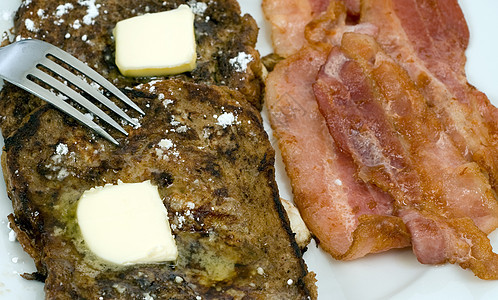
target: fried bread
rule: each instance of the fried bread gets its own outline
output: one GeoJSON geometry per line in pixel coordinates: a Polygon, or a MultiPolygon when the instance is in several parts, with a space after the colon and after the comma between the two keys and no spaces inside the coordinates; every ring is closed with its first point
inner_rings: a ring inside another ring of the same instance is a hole
{"type": "Polygon", "coordinates": [[[45,281],[46,299],[143,299],[149,296],[155,299],[247,299],[307,299],[316,297],[313,274],[308,273],[280,202],[274,176],[274,152],[265,133],[258,110],[244,100],[243,95],[228,88],[190,83],[178,80],[159,80],[125,91],[145,112],[138,128],[126,127],[129,137],[118,137],[121,146],[116,146],[97,136],[57,110],[45,105],[36,109],[22,126],[6,139],[2,165],[9,195],[13,202],[14,212],[10,220],[25,251],[32,256],[38,269],[37,278],[45,281]],[[158,186],[160,195],[167,209],[172,230],[178,246],[179,258],[175,263],[145,264],[118,266],[103,262],[89,251],[81,237],[75,216],[76,200],[89,188],[115,182],[141,182],[147,180],[158,186]],[[168,147],[161,146],[163,140],[169,140],[168,147]]]}
{"type": "MultiPolygon", "coordinates": [[[[195,15],[194,23],[197,47],[197,66],[193,71],[174,76],[175,78],[198,83],[227,86],[239,91],[257,108],[261,109],[262,69],[259,55],[255,48],[258,30],[257,24],[250,15],[241,15],[239,4],[234,0],[201,0],[197,1],[169,0],[165,1],[149,0],[142,1],[124,0],[98,0],[92,1],[70,0],[30,0],[23,2],[16,15],[13,31],[16,39],[34,38],[44,40],[69,52],[96,70],[119,88],[132,87],[137,84],[147,82],[151,78],[131,78],[122,76],[115,65],[114,56],[115,49],[112,31],[118,21],[142,14],[169,10],[186,3],[190,5],[195,15]],[[238,59],[242,53],[245,60],[238,59]]],[[[44,103],[39,99],[10,84],[6,84],[0,95],[1,128],[4,136],[10,135],[20,124],[25,116],[44,103]]]]}

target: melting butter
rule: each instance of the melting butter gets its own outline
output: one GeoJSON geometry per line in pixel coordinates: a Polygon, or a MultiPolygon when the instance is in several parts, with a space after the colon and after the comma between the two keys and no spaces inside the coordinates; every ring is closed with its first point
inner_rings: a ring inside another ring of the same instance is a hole
{"type": "Polygon", "coordinates": [[[93,188],[84,192],[79,200],[77,208],[77,220],[85,243],[93,253],[104,260],[117,264],[124,265],[143,263],[153,263],[177,260],[178,250],[170,226],[166,209],[159,195],[157,186],[152,185],[149,180],[141,183],[121,183],[117,185],[107,185],[93,188]]]}
{"type": "Polygon", "coordinates": [[[123,76],[159,76],[176,74],[193,70],[196,66],[196,46],[194,28],[194,15],[189,5],[181,5],[176,9],[134,17],[118,22],[114,30],[114,34],[116,46],[116,64],[123,76]]]}

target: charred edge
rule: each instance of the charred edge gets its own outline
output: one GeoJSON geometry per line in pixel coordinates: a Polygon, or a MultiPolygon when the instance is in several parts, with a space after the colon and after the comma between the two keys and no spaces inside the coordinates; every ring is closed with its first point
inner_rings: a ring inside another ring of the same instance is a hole
{"type": "MultiPolygon", "coordinates": [[[[34,238],[35,232],[33,229],[33,223],[43,223],[40,221],[34,221],[30,222],[30,219],[24,220],[24,216],[16,216],[13,214],[11,214],[7,217],[10,223],[10,227],[17,233],[19,242],[22,246],[25,251],[31,256],[35,263],[37,271],[31,274],[26,272],[20,276],[29,280],[36,280],[41,282],[45,282],[46,276],[46,270],[41,260],[41,257],[36,257],[36,254],[42,255],[38,249],[36,244],[37,239],[34,238]]],[[[43,226],[37,226],[42,230],[43,230],[43,226]]]]}
{"type": "Polygon", "coordinates": [[[24,273],[20,275],[22,277],[27,280],[37,281],[41,282],[45,282],[46,278],[46,276],[38,272],[34,272],[32,273],[24,273]]]}
{"type": "MultiPolygon", "coordinates": [[[[305,292],[308,297],[312,295],[306,283],[306,277],[308,274],[307,266],[302,258],[303,254],[295,239],[295,235],[292,231],[290,227],[290,222],[288,218],[287,214],[280,200],[278,189],[275,185],[272,189],[274,204],[280,218],[282,226],[287,233],[289,237],[290,242],[295,255],[298,259],[301,271],[301,274],[298,279],[297,285],[305,292]]],[[[274,171],[273,167],[269,167],[266,171],[266,177],[272,180],[275,180],[274,175],[274,171]]]]}
{"type": "Polygon", "coordinates": [[[19,229],[26,233],[31,237],[35,236],[37,232],[38,233],[44,232],[44,224],[39,215],[35,218],[34,216],[36,211],[32,209],[30,200],[24,188],[20,191],[18,190],[18,194],[17,198],[22,206],[23,207],[21,211],[22,213],[15,216],[15,222],[19,229]]]}

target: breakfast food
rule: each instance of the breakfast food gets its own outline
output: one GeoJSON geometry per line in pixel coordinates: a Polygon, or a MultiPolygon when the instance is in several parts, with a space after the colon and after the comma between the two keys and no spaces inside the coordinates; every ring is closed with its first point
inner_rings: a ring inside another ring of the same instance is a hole
{"type": "Polygon", "coordinates": [[[172,234],[167,211],[159,194],[158,187],[148,180],[143,182],[133,183],[124,183],[120,181],[116,184],[107,184],[89,189],[83,192],[76,205],[76,219],[84,242],[88,249],[99,258],[115,264],[128,265],[139,263],[150,263],[173,262],[177,260],[178,250],[175,240],[172,234]],[[112,215],[108,214],[112,210],[112,215]]]}
{"type": "MultiPolygon", "coordinates": [[[[360,2],[358,14],[354,13],[354,1],[331,1],[327,9],[317,12],[304,29],[295,15],[281,15],[283,2],[267,0],[265,12],[279,38],[278,26],[294,29],[294,19],[302,29],[303,47],[285,57],[268,76],[266,96],[271,119],[295,193],[295,201],[308,225],[323,247],[337,259],[351,259],[393,248],[411,246],[419,261],[428,264],[453,263],[472,270],[479,278],[498,279],[498,256],[493,252],[487,235],[498,226],[498,212],[495,177],[496,129],[496,111],[484,94],[468,84],[464,72],[465,57],[464,52],[468,42],[468,30],[457,1],[427,1],[369,0],[360,2]]],[[[305,7],[314,1],[293,1],[305,7]]]]}
{"type": "Polygon", "coordinates": [[[285,165],[293,186],[294,200],[302,216],[308,227],[320,242],[321,247],[338,259],[353,259],[374,252],[384,251],[388,249],[410,246],[410,237],[402,220],[393,216],[393,198],[372,185],[355,180],[355,167],[353,161],[339,150],[328,131],[326,123],[318,108],[313,92],[312,85],[321,66],[325,63],[327,56],[325,49],[309,47],[280,62],[268,76],[265,99],[270,113],[270,120],[281,151],[285,165]],[[380,226],[370,226],[376,223],[380,226]]]}
{"type": "Polygon", "coordinates": [[[172,10],[138,16],[118,22],[113,32],[116,50],[116,63],[122,75],[129,76],[148,76],[173,75],[191,71],[195,69],[197,60],[194,26],[194,15],[190,7],[186,5],[181,5],[177,8],[172,10]]]}
{"type": "MultiPolygon", "coordinates": [[[[89,65],[119,88],[132,87],[138,83],[147,82],[149,78],[129,78],[121,75],[115,64],[114,52],[115,48],[112,34],[117,22],[139,15],[173,9],[186,2],[182,0],[154,1],[116,0],[98,1],[64,0],[32,0],[23,1],[15,19],[14,33],[15,39],[30,38],[41,39],[65,50],[89,65]]],[[[234,0],[206,1],[186,1],[193,9],[195,16],[194,24],[197,48],[197,66],[193,71],[174,76],[174,78],[200,83],[228,86],[241,92],[256,108],[261,108],[262,70],[258,52],[254,48],[257,38],[258,28],[253,18],[248,15],[241,15],[239,4],[234,0]]],[[[1,127],[4,136],[10,135],[22,123],[23,118],[44,102],[7,83],[3,89],[0,103],[1,127]]]]}
{"type": "Polygon", "coordinates": [[[176,80],[161,80],[128,91],[128,95],[146,112],[137,129],[127,128],[130,135],[119,139],[120,148],[94,135],[69,117],[46,105],[37,109],[21,127],[5,140],[3,169],[14,211],[10,220],[24,249],[34,258],[38,271],[36,277],[45,279],[45,290],[47,299],[84,298],[125,299],[148,296],[160,299],[230,298],[275,299],[314,299],[313,278],[307,271],[280,201],[274,178],[274,152],[263,129],[259,112],[244,100],[241,94],[228,88],[194,84],[176,80]],[[116,265],[97,258],[87,247],[81,236],[76,216],[77,202],[85,190],[107,184],[144,182],[148,180],[157,187],[166,208],[178,251],[178,259],[174,262],[146,264],[116,265]]]}
{"type": "Polygon", "coordinates": [[[379,28],[377,41],[390,56],[407,71],[410,77],[420,89],[448,133],[452,141],[462,154],[478,164],[490,178],[490,182],[495,189],[497,188],[498,168],[497,119],[498,109],[492,105],[486,95],[469,84],[465,75],[465,52],[469,39],[469,32],[463,15],[457,1],[435,1],[430,10],[417,1],[396,1],[391,4],[387,1],[371,1],[366,2],[362,11],[362,21],[371,23],[379,28]],[[414,10],[414,6],[419,7],[419,15],[412,15],[406,12],[414,10]],[[424,31],[415,30],[414,26],[421,29],[423,25],[424,31]],[[433,15],[442,16],[435,19],[433,15]]]}
{"type": "Polygon", "coordinates": [[[314,85],[316,99],[329,127],[329,131],[340,148],[352,157],[357,166],[361,180],[372,183],[388,193],[395,199],[395,215],[402,219],[410,233],[413,250],[420,263],[434,263],[457,262],[466,268],[470,268],[481,278],[498,278],[495,268],[497,256],[486,245],[486,235],[498,227],[498,204],[488,179],[475,162],[469,161],[460,153],[444,130],[441,124],[405,71],[383,53],[371,36],[349,33],[343,36],[341,50],[332,50],[314,85]]]}

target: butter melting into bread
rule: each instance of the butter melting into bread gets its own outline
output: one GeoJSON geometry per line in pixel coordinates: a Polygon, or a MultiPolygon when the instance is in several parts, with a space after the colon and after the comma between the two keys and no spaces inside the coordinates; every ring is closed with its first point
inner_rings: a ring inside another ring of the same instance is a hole
{"type": "Polygon", "coordinates": [[[129,92],[130,96],[147,114],[140,120],[141,128],[129,129],[130,137],[119,139],[121,147],[116,147],[49,106],[41,107],[11,136],[6,139],[3,160],[3,169],[14,211],[10,219],[23,247],[35,260],[39,278],[44,278],[47,299],[97,298],[112,299],[142,299],[147,295],[159,299],[192,299],[199,295],[203,298],[240,299],[246,297],[257,299],[307,299],[312,293],[312,276],[308,274],[279,198],[274,178],[274,154],[262,125],[258,111],[244,101],[240,94],[227,88],[206,86],[172,80],[157,82],[129,92]],[[142,182],[149,180],[158,187],[169,216],[169,220],[178,248],[177,262],[116,266],[96,258],[83,242],[75,216],[77,202],[84,191],[93,187],[118,182],[142,182]]]}

